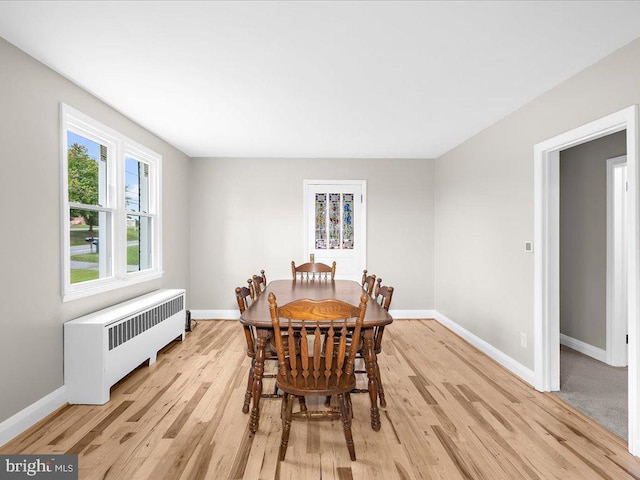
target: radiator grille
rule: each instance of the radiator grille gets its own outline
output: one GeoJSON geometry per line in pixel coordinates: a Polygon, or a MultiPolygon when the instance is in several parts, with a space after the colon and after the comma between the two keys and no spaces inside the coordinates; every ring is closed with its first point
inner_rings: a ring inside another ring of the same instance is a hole
{"type": "Polygon", "coordinates": [[[184,309],[184,296],[177,297],[122,321],[109,327],[109,350],[113,349],[174,315],[184,309]]]}

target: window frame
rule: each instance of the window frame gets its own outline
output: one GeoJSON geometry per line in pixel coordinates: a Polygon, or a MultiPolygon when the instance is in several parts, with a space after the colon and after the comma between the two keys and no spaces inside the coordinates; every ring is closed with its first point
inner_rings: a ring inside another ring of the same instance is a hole
{"type": "Polygon", "coordinates": [[[161,155],[65,104],[60,103],[60,116],[61,147],[60,156],[61,167],[62,283],[62,301],[66,302],[161,278],[163,274],[162,261],[161,171],[162,161],[161,155]],[[70,274],[71,248],[70,241],[70,208],[86,208],[86,205],[69,201],[68,186],[68,131],[107,146],[107,180],[106,205],[92,206],[91,210],[103,211],[111,213],[111,220],[108,226],[108,261],[111,265],[111,276],[72,284],[70,274]],[[149,165],[149,212],[140,214],[151,218],[151,268],[127,273],[127,217],[130,213],[126,207],[125,176],[125,160],[127,156],[145,164],[149,165]]]}

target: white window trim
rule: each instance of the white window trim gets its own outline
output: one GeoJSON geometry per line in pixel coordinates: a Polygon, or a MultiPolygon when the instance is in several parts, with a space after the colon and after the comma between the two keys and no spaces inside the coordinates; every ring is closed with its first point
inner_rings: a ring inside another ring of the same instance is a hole
{"type": "Polygon", "coordinates": [[[161,278],[163,274],[162,261],[162,216],[161,212],[162,198],[161,185],[162,157],[157,153],[65,104],[60,103],[60,145],[61,173],[62,293],[62,301],[66,302],[161,278]],[[111,244],[113,253],[111,277],[72,284],[70,282],[70,252],[69,219],[70,202],[68,201],[67,136],[68,126],[72,128],[88,138],[106,144],[109,157],[107,175],[111,175],[115,182],[108,184],[108,196],[113,199],[107,210],[113,212],[113,228],[111,232],[111,244]],[[119,248],[122,240],[114,241],[126,237],[126,218],[124,187],[125,181],[124,162],[125,154],[150,165],[150,189],[149,208],[152,218],[152,260],[153,268],[136,272],[126,272],[126,249],[119,248]],[[117,167],[122,161],[122,168],[117,167]]]}

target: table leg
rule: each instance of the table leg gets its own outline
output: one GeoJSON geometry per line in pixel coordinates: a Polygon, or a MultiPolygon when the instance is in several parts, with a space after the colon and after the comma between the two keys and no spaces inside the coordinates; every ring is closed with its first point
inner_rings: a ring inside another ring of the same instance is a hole
{"type": "Polygon", "coordinates": [[[380,370],[379,365],[377,361],[377,354],[376,357],[375,363],[376,371],[376,385],[378,390],[378,394],[380,402],[380,406],[384,408],[387,406],[386,401],[383,385],[382,384],[380,370]]]}
{"type": "Polygon", "coordinates": [[[371,426],[374,431],[379,431],[381,427],[379,410],[377,401],[378,397],[376,375],[376,358],[374,348],[374,329],[367,329],[364,333],[365,361],[366,370],[368,378],[368,391],[370,398],[371,408],[370,406],[371,426]]]}
{"type": "Polygon", "coordinates": [[[248,377],[247,385],[247,389],[246,389],[244,402],[242,410],[243,413],[248,413],[250,405],[253,388],[254,371],[255,363],[255,358],[251,358],[251,364],[248,377]]]}
{"type": "Polygon", "coordinates": [[[253,405],[251,413],[249,428],[253,434],[257,431],[259,424],[259,418],[260,414],[259,405],[262,392],[262,380],[264,372],[265,348],[267,341],[267,337],[259,334],[257,339],[256,346],[255,364],[253,374],[253,385],[252,389],[253,405]]]}

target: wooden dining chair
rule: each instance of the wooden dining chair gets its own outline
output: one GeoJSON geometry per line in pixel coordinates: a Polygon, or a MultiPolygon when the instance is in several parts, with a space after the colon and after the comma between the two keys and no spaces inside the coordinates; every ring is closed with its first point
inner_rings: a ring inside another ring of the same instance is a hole
{"type": "Polygon", "coordinates": [[[373,297],[377,303],[378,303],[388,312],[390,307],[394,291],[394,287],[390,286],[381,286],[382,279],[378,279],[378,280],[373,297]]]}
{"type": "Polygon", "coordinates": [[[292,277],[295,281],[296,279],[305,280],[335,280],[336,265],[335,260],[331,266],[321,263],[309,262],[296,267],[295,263],[293,260],[291,263],[292,277]]]}
{"type": "MultiPolygon", "coordinates": [[[[378,278],[376,282],[375,292],[372,296],[376,302],[380,304],[387,312],[390,306],[393,294],[394,288],[390,286],[381,286],[382,279],[378,278]]],[[[376,363],[375,380],[381,407],[387,407],[384,389],[381,378],[380,370],[377,361],[376,363]]],[[[380,326],[374,328],[374,351],[376,356],[382,351],[382,340],[384,332],[384,326],[380,326]]],[[[365,359],[364,343],[361,339],[358,343],[358,352],[356,356],[357,359],[365,359]]],[[[354,388],[351,393],[368,393],[368,389],[364,388],[354,388]]],[[[366,370],[356,370],[356,374],[367,374],[366,370]]],[[[327,398],[324,404],[329,404],[331,398],[327,398]]]]}
{"type": "Polygon", "coordinates": [[[252,281],[254,290],[255,296],[258,297],[266,290],[267,282],[265,271],[261,270],[259,275],[253,275],[252,281]]]}
{"type": "Polygon", "coordinates": [[[353,414],[349,392],[354,388],[356,382],[354,368],[357,344],[347,344],[347,335],[351,334],[353,338],[359,338],[362,325],[365,314],[368,295],[363,293],[358,307],[336,299],[317,300],[303,299],[278,307],[275,296],[272,292],[268,296],[278,359],[278,372],[275,383],[284,393],[282,401],[282,415],[283,427],[279,458],[284,461],[287,449],[292,418],[316,419],[321,418],[340,418],[343,424],[344,433],[351,460],[356,461],[355,449],[351,429],[351,422],[353,414]],[[297,412],[293,414],[293,397],[297,396],[326,396],[337,395],[339,410],[297,412]],[[289,347],[287,356],[282,334],[283,330],[288,334],[289,347]],[[313,338],[313,344],[310,351],[308,336],[313,338]],[[299,350],[295,349],[296,342],[299,342],[299,350]]]}
{"type": "Polygon", "coordinates": [[[370,295],[374,294],[373,293],[374,287],[376,283],[376,275],[368,275],[367,269],[363,270],[363,274],[361,283],[363,288],[370,295]]]}
{"type": "MultiPolygon", "coordinates": [[[[244,402],[242,408],[243,413],[248,413],[252,397],[255,361],[256,357],[256,333],[253,327],[247,325],[243,325],[243,329],[247,345],[246,355],[251,358],[251,365],[248,376],[244,402]]],[[[240,313],[241,315],[251,305],[254,300],[255,296],[253,292],[253,282],[251,278],[248,281],[250,287],[237,287],[235,290],[236,298],[240,313]]],[[[265,361],[270,360],[276,360],[275,351],[267,344],[265,351],[265,361]]],[[[270,397],[277,396],[277,391],[272,394],[263,393],[262,397],[270,397]]],[[[274,374],[264,374],[262,378],[275,378],[274,374]]]]}
{"type": "MultiPolygon", "coordinates": [[[[256,355],[256,333],[253,327],[247,325],[243,325],[243,329],[247,345],[246,355],[251,358],[251,365],[248,376],[245,396],[242,409],[243,413],[248,413],[253,393],[253,389],[254,371],[256,355]]],[[[235,292],[238,306],[240,314],[244,313],[255,300],[253,289],[253,283],[252,279],[248,279],[248,287],[236,287],[235,292]]],[[[267,344],[265,350],[265,361],[277,361],[277,357],[275,347],[275,341],[272,337],[267,344]]],[[[282,396],[278,394],[277,385],[272,393],[263,392],[260,398],[278,398],[282,396]]],[[[299,398],[301,411],[306,411],[306,405],[304,397],[299,398]]],[[[275,378],[276,374],[268,374],[264,373],[262,378],[275,378]]]]}
{"type": "MultiPolygon", "coordinates": [[[[390,286],[381,286],[381,279],[378,280],[375,290],[374,300],[378,303],[388,312],[390,307],[394,291],[394,287],[390,286]]],[[[382,340],[385,326],[377,326],[374,331],[374,351],[377,356],[382,351],[382,340]]],[[[377,389],[381,407],[386,407],[386,402],[384,389],[382,383],[378,362],[376,362],[376,377],[377,389]]],[[[358,354],[364,356],[364,351],[363,348],[358,354]]]]}

